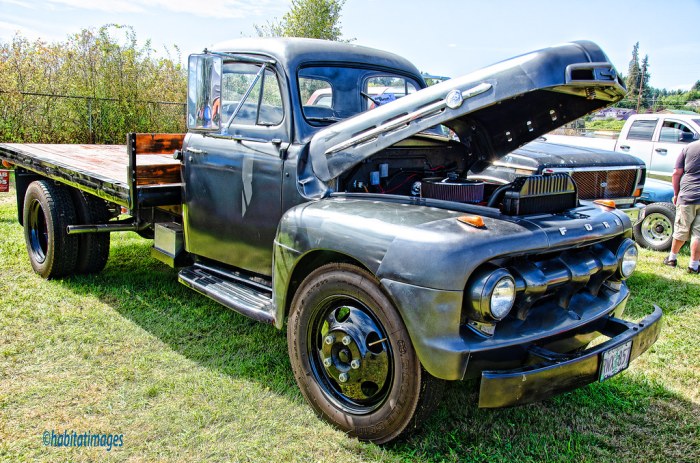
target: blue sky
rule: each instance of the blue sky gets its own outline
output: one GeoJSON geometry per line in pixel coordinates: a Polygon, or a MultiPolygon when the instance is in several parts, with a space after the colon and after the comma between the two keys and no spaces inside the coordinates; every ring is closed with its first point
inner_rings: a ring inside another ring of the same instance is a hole
{"type": "MultiPolygon", "coordinates": [[[[357,39],[353,43],[385,49],[407,57],[422,71],[440,75],[456,76],[521,53],[571,40],[586,39],[595,41],[603,48],[620,71],[626,73],[634,42],[640,42],[640,56],[649,55],[652,87],[687,89],[700,78],[700,0],[651,1],[607,0],[530,1],[498,0],[464,1],[450,0],[347,0],[342,13],[342,29],[345,37],[357,39]]],[[[167,0],[0,0],[0,40],[7,41],[18,31],[30,39],[41,38],[47,41],[65,40],[66,36],[82,29],[112,23],[132,25],[141,43],[150,38],[154,48],[162,50],[166,46],[178,45],[184,56],[228,39],[255,35],[254,25],[282,16],[289,8],[290,0],[209,0],[205,1],[167,0]]]]}

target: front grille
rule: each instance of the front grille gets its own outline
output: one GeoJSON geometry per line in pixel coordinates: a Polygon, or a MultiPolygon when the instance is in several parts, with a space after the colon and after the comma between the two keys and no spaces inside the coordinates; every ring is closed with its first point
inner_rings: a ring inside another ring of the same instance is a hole
{"type": "Polygon", "coordinates": [[[575,171],[571,173],[577,185],[578,195],[580,199],[590,200],[597,199],[612,199],[620,197],[631,197],[636,187],[637,170],[633,169],[627,169],[625,170],[597,171],[575,171]]]}
{"type": "Polygon", "coordinates": [[[612,276],[617,269],[618,263],[616,252],[619,248],[617,239],[604,243],[600,243],[575,250],[568,251],[536,260],[526,259],[509,263],[507,268],[515,277],[518,299],[516,303],[516,310],[519,318],[524,319],[532,304],[543,297],[554,296],[558,306],[567,308],[572,297],[579,291],[586,290],[589,294],[596,295],[605,281],[612,276]]]}

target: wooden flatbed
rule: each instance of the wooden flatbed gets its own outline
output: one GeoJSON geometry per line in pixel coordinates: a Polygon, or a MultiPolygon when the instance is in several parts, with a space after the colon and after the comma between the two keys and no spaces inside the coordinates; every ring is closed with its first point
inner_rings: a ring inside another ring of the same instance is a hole
{"type": "Polygon", "coordinates": [[[0,144],[0,158],[16,166],[77,188],[129,209],[141,207],[168,206],[180,205],[181,199],[181,186],[180,161],[173,159],[174,150],[181,149],[184,134],[140,134],[130,133],[127,138],[127,145],[42,144],[24,144],[6,143],[0,144]]]}

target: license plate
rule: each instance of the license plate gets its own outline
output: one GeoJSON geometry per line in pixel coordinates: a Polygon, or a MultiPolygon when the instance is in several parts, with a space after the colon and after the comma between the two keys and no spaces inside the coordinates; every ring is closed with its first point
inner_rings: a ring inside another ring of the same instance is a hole
{"type": "Polygon", "coordinates": [[[630,341],[612,348],[602,353],[599,381],[603,381],[613,376],[626,369],[629,365],[632,343],[631,339],[630,341]]]}
{"type": "Polygon", "coordinates": [[[9,192],[9,171],[5,170],[0,170],[0,192],[9,192]]]}

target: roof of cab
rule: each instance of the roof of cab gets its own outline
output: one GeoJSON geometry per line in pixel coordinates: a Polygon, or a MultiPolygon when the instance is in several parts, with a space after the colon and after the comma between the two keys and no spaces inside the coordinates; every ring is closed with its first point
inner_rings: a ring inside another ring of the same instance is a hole
{"type": "Polygon", "coordinates": [[[217,44],[213,47],[213,51],[241,54],[251,54],[267,56],[278,62],[286,69],[294,72],[303,65],[319,62],[355,63],[387,68],[393,71],[402,70],[413,75],[421,82],[423,81],[418,70],[410,61],[396,54],[372,48],[348,43],[304,38],[243,38],[228,41],[217,44]]]}

